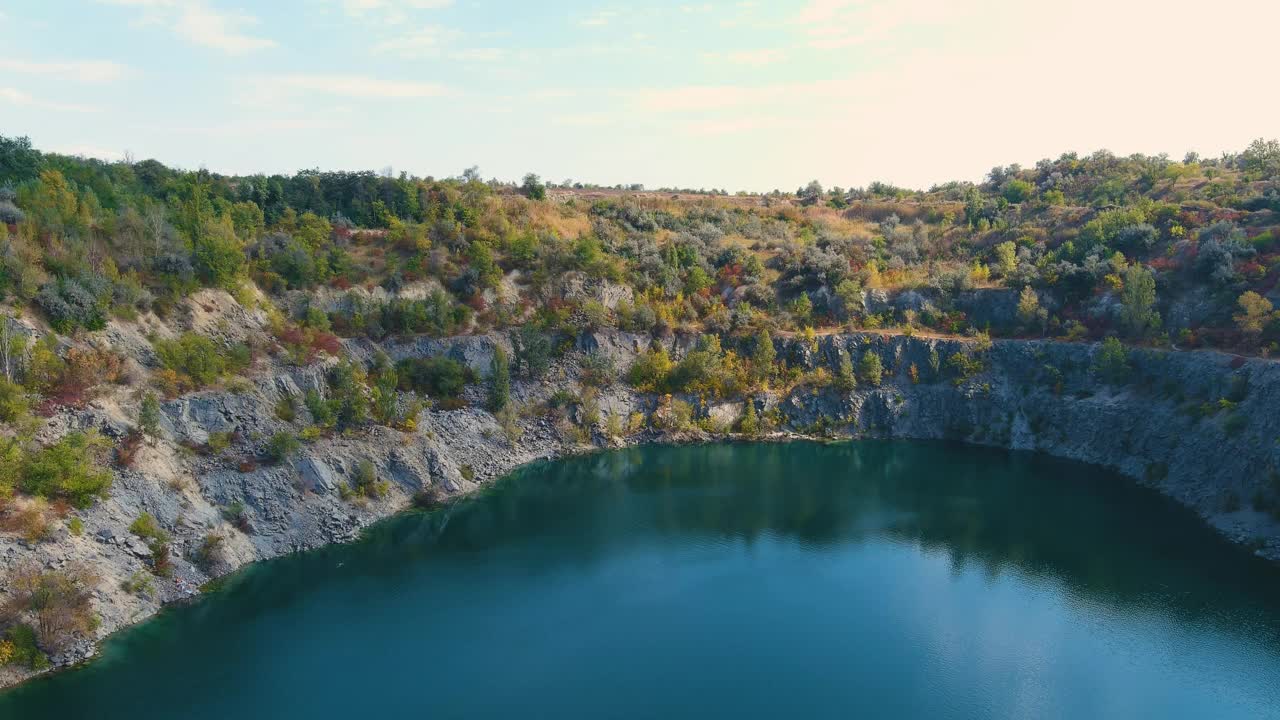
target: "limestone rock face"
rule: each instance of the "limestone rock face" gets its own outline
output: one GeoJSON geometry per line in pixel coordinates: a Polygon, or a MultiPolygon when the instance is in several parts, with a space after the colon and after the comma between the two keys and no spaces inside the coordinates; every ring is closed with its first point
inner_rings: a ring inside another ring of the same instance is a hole
{"type": "MultiPolygon", "coordinates": [[[[325,391],[329,361],[306,367],[273,366],[255,375],[247,387],[198,393],[162,403],[164,439],[141,446],[131,469],[116,469],[110,497],[83,513],[84,532],[32,545],[13,535],[0,535],[0,590],[14,570],[32,562],[49,568],[82,561],[102,577],[94,604],[102,619],[99,637],[147,617],[164,604],[192,596],[211,577],[257,560],[355,538],[362,527],[407,507],[418,493],[448,496],[470,492],[524,463],[580,451],[587,440],[599,447],[672,438],[649,431],[607,435],[605,420],[649,416],[663,404],[617,383],[598,391],[600,426],[587,436],[568,437],[556,420],[533,412],[518,418],[518,438],[483,409],[483,384],[467,389],[471,408],[424,411],[410,433],[379,426],[321,436],[279,465],[265,461],[266,442],[278,431],[300,432],[313,421],[300,403],[292,423],[276,416],[282,398],[325,391]],[[123,581],[146,568],[151,549],[127,529],[142,512],[150,513],[172,538],[173,577],[155,580],[155,593],[137,596],[122,589],[123,581]],[[347,498],[362,462],[390,487],[383,497],[347,498]],[[215,566],[202,568],[191,560],[210,533],[224,537],[226,553],[215,566]],[[234,434],[232,446],[216,455],[194,452],[216,433],[234,434]]],[[[879,354],[885,370],[879,387],[861,379],[853,391],[803,385],[751,397],[758,416],[780,419],[780,431],[846,436],[945,439],[1048,453],[1112,468],[1160,491],[1193,509],[1232,540],[1251,543],[1264,556],[1280,560],[1280,523],[1250,506],[1258,491],[1272,492],[1280,462],[1280,363],[1208,352],[1130,351],[1131,375],[1124,384],[1109,384],[1092,371],[1097,345],[1034,341],[996,341],[986,350],[969,341],[859,333],[802,338],[774,337],[778,357],[805,371],[826,368],[833,376],[846,355],[856,364],[867,351],[879,354]]],[[[621,373],[655,340],[648,336],[601,330],[583,335],[541,380],[515,379],[510,395],[520,405],[533,406],[560,390],[580,392],[576,381],[587,354],[607,357],[621,373]]],[[[383,350],[394,359],[446,354],[487,375],[494,347],[510,342],[504,334],[440,339],[419,338],[377,347],[366,341],[347,341],[347,351],[358,359],[383,350]]],[[[122,438],[134,416],[108,404],[57,412],[38,433],[45,442],[74,430],[95,429],[110,438],[122,438]]],[[[746,407],[743,399],[682,398],[715,429],[733,427],[746,407]]],[[[678,359],[695,345],[697,337],[677,335],[659,340],[678,359]]],[[[54,662],[72,663],[94,651],[88,643],[54,662]]],[[[19,673],[3,670],[0,685],[21,679],[19,673]]],[[[702,431],[689,431],[675,439],[708,439],[702,431]]],[[[131,359],[146,362],[141,346],[131,359]]]]}

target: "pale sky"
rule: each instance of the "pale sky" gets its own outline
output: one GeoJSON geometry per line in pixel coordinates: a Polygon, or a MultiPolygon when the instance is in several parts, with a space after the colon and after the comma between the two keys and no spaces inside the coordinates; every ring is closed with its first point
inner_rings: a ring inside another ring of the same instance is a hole
{"type": "Polygon", "coordinates": [[[952,179],[980,179],[994,164],[1033,163],[1069,150],[1215,155],[1244,148],[1255,137],[1280,135],[1279,0],[833,0],[682,2],[411,0],[0,0],[0,135],[29,135],[40,149],[111,158],[155,158],[174,166],[240,173],[328,169],[384,169],[445,177],[477,164],[485,177],[515,179],[532,170],[547,179],[750,190],[793,190],[814,177],[829,185],[862,186],[876,179],[917,188],[952,179]]]}

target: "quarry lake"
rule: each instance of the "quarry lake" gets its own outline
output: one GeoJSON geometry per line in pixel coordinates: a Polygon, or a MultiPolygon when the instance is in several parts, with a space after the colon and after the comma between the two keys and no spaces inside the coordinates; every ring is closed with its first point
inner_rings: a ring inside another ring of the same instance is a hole
{"type": "Polygon", "coordinates": [[[533,717],[1280,718],[1280,571],[1215,535],[1189,511],[1098,468],[1032,455],[933,443],[869,442],[640,447],[526,467],[484,494],[435,513],[405,515],[374,527],[361,542],[263,563],[237,574],[197,604],[174,609],[111,639],[96,662],[0,694],[0,719],[533,717]]]}

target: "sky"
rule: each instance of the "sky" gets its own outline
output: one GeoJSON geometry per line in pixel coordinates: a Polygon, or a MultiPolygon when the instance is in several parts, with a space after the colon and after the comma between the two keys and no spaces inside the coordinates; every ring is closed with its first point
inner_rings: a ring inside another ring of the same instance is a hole
{"type": "Polygon", "coordinates": [[[169,165],[228,173],[291,172],[304,168],[405,171],[416,175],[452,176],[477,165],[483,176],[513,181],[532,171],[547,179],[754,191],[793,190],[815,177],[828,186],[861,186],[876,180],[920,188],[951,180],[980,180],[993,166],[1105,149],[1119,154],[1239,151],[1256,137],[1280,135],[1276,42],[1280,2],[1269,0],[765,0],[612,2],[608,0],[272,0],[0,0],[0,135],[28,135],[39,149],[107,158],[157,159],[169,165]]]}

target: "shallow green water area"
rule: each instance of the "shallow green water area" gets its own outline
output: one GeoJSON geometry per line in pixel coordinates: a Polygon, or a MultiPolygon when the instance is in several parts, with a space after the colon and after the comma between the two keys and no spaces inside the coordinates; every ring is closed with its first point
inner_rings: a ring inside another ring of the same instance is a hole
{"type": "Polygon", "coordinates": [[[951,445],[894,441],[638,448],[530,466],[483,495],[440,512],[399,517],[375,527],[362,542],[262,563],[232,577],[217,593],[112,638],[98,662],[0,694],[0,719],[568,717],[1203,718],[1280,718],[1280,572],[1215,535],[1187,510],[1098,468],[1033,455],[951,445]]]}

